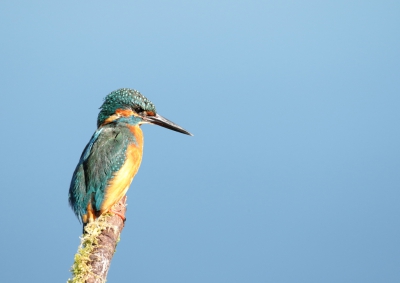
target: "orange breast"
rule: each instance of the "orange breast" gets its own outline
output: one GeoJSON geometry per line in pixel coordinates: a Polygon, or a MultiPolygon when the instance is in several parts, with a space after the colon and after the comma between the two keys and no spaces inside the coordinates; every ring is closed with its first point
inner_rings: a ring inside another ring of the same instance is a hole
{"type": "Polygon", "coordinates": [[[139,126],[130,126],[129,128],[133,135],[135,136],[137,143],[130,144],[127,149],[126,155],[126,159],[124,163],[119,171],[115,173],[114,177],[110,180],[106,189],[104,200],[102,204],[100,212],[101,214],[110,210],[112,206],[120,200],[126,194],[129,187],[140,166],[142,158],[143,150],[143,134],[139,126]]]}

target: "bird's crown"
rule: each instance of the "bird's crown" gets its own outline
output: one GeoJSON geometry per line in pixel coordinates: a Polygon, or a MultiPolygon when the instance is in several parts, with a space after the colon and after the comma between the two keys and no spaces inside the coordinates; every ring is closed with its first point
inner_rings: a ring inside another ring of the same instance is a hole
{"type": "Polygon", "coordinates": [[[131,89],[126,88],[122,88],[112,92],[106,96],[102,105],[100,108],[100,112],[98,116],[97,122],[98,126],[102,125],[106,119],[115,113],[117,109],[130,109],[134,111],[139,114],[145,111],[152,112],[155,116],[156,112],[156,109],[153,103],[140,93],[139,91],[131,89]]]}

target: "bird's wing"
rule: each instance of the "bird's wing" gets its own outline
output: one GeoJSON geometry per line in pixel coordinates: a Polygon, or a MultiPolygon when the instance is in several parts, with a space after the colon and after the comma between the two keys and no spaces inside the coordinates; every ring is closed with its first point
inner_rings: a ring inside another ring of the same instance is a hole
{"type": "Polygon", "coordinates": [[[69,193],[69,198],[70,204],[78,218],[87,213],[87,207],[90,201],[94,210],[99,211],[104,198],[105,189],[109,181],[125,162],[125,155],[128,145],[131,141],[129,137],[119,128],[111,126],[105,126],[96,131],[82,153],[80,160],[76,168],[72,178],[69,193]]]}
{"type": "Polygon", "coordinates": [[[86,199],[87,193],[85,175],[83,163],[85,162],[90,154],[92,148],[97,139],[101,133],[103,129],[101,128],[96,131],[91,138],[89,142],[82,153],[79,161],[73,174],[72,179],[70,184],[69,195],[69,203],[77,217],[80,218],[86,213],[87,203],[86,199]]]}

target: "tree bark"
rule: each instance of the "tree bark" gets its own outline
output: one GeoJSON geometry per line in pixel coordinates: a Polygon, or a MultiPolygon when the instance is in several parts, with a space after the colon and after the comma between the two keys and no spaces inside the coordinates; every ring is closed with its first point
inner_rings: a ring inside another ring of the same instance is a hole
{"type": "Polygon", "coordinates": [[[101,216],[93,222],[87,224],[85,228],[85,233],[81,239],[81,244],[75,257],[75,262],[71,269],[74,278],[68,280],[69,283],[104,283],[106,280],[111,261],[113,256],[123,228],[124,228],[124,220],[122,220],[121,216],[125,217],[126,209],[126,202],[127,198],[126,196],[113,206],[112,210],[122,215],[112,214],[106,214],[101,216]]]}

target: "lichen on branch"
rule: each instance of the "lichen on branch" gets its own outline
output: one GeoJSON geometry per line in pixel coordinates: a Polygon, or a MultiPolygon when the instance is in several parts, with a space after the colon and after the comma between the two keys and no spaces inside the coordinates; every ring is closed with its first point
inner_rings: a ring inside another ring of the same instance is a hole
{"type": "MultiPolygon", "coordinates": [[[[102,283],[106,282],[107,274],[110,266],[111,260],[115,252],[116,246],[119,241],[120,234],[124,226],[124,221],[117,215],[108,213],[102,215],[94,221],[89,223],[85,227],[85,232],[81,237],[81,242],[74,259],[74,263],[71,268],[72,279],[68,279],[67,283],[102,283]]],[[[122,215],[125,215],[126,209],[126,196],[114,206],[112,210],[118,212],[122,215]]]]}

